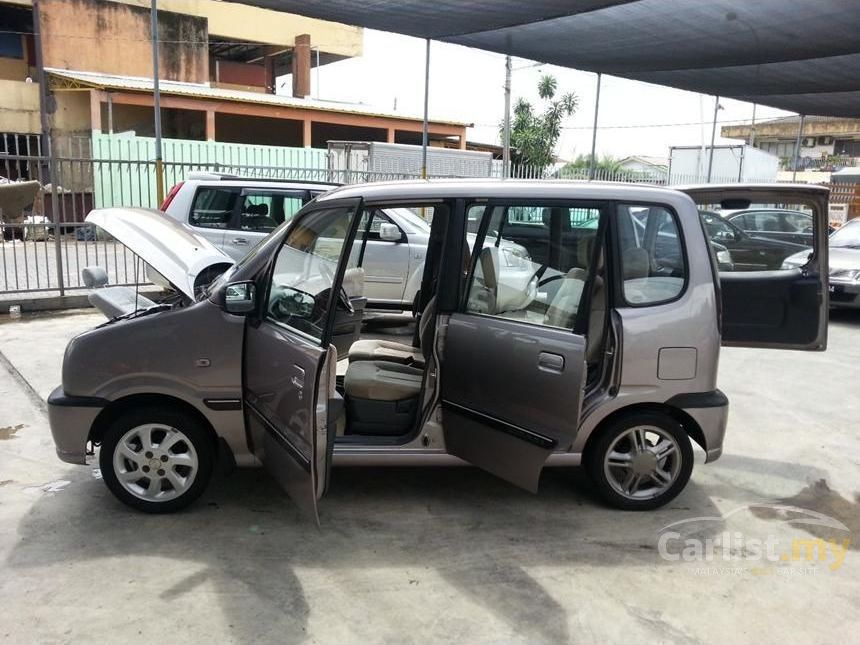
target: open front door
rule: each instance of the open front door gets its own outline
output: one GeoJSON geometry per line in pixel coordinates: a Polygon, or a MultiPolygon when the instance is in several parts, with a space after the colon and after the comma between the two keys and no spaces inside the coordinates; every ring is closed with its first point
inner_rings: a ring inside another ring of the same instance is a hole
{"type": "MultiPolygon", "coordinates": [[[[824,187],[796,185],[765,185],[759,186],[726,185],[697,187],[681,189],[693,198],[701,212],[727,215],[740,208],[748,212],[772,210],[776,207],[804,214],[813,226],[813,246],[798,252],[796,245],[785,244],[780,266],[767,271],[740,271],[720,270],[719,277],[722,310],[721,315],[722,344],[728,346],[761,347],[824,351],[827,343],[828,297],[828,190],[824,187]]],[[[772,254],[774,241],[761,240],[762,245],[772,254]]],[[[753,235],[746,243],[754,245],[759,239],[753,235]]],[[[707,220],[703,225],[709,232],[707,220]]]]}
{"type": "MultiPolygon", "coordinates": [[[[534,493],[544,464],[550,453],[567,449],[576,437],[587,371],[585,331],[588,327],[589,293],[602,233],[594,225],[606,209],[599,205],[554,202],[534,205],[492,204],[468,209],[483,209],[481,228],[470,252],[472,259],[465,295],[457,311],[450,316],[445,334],[441,368],[443,423],[448,452],[534,493]],[[507,229],[532,225],[531,249],[505,238],[507,229]],[[542,245],[544,252],[539,262],[532,259],[542,245]]],[[[446,265],[457,265],[454,259],[446,258],[446,265]]],[[[470,220],[480,215],[468,212],[470,220]]]]}
{"type": "Polygon", "coordinates": [[[244,356],[244,405],[249,438],[255,454],[295,502],[318,522],[317,503],[325,488],[334,425],[343,405],[334,388],[335,350],[330,344],[337,309],[349,309],[348,300],[341,287],[354,235],[354,224],[360,201],[339,201],[336,205],[322,206],[303,214],[289,230],[268,271],[259,279],[257,291],[261,301],[258,315],[247,323],[244,356]]]}

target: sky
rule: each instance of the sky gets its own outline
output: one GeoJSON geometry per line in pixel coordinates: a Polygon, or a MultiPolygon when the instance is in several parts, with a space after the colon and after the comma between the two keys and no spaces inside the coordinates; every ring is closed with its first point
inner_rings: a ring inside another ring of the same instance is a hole
{"type": "MultiPolygon", "coordinates": [[[[604,75],[602,83],[596,154],[618,157],[637,155],[667,157],[670,145],[709,145],[714,105],[713,97],[604,75]]],[[[423,113],[425,40],[372,30],[365,30],[363,56],[321,66],[319,74],[312,69],[312,92],[321,99],[361,103],[378,108],[420,117],[423,113]]],[[[469,141],[500,144],[499,128],[504,112],[504,55],[433,41],[431,45],[431,63],[429,113],[431,119],[443,119],[475,123],[468,133],[469,141]]],[[[536,87],[542,73],[557,77],[559,92],[574,92],[579,99],[576,113],[567,119],[555,153],[560,159],[569,160],[590,152],[596,87],[596,74],[551,65],[535,66],[532,61],[513,59],[512,104],[521,96],[539,105],[536,87]]],[[[750,123],[752,116],[752,104],[721,98],[716,143],[738,143],[719,137],[719,122],[750,123]]],[[[756,121],[792,114],[781,110],[759,106],[756,113],[756,121]]],[[[290,77],[281,77],[279,92],[290,92],[290,77]]]]}

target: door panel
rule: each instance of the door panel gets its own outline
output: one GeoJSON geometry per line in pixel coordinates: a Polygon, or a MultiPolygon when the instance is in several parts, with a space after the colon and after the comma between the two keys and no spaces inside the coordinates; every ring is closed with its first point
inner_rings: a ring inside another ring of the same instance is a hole
{"type": "Polygon", "coordinates": [[[331,346],[338,307],[345,306],[342,286],[355,235],[356,219],[361,200],[343,200],[328,206],[306,212],[288,230],[257,290],[262,300],[258,314],[246,323],[244,362],[244,401],[249,440],[256,455],[300,508],[318,521],[317,502],[326,484],[328,455],[335,436],[327,424],[333,407],[337,407],[332,376],[336,358],[331,346]]]}
{"type": "Polygon", "coordinates": [[[441,381],[446,445],[448,452],[532,492],[536,491],[541,470],[547,457],[555,450],[565,450],[571,445],[577,431],[585,374],[585,338],[566,330],[529,324],[514,320],[456,312],[451,316],[446,335],[441,381]]]}
{"type": "Polygon", "coordinates": [[[410,259],[410,248],[408,242],[391,242],[379,240],[369,239],[366,245],[362,265],[365,271],[365,294],[372,307],[374,301],[380,301],[392,303],[401,303],[405,289],[410,259]]]}
{"type": "Polygon", "coordinates": [[[277,323],[264,321],[258,327],[248,326],[245,341],[245,407],[246,421],[255,455],[261,460],[272,475],[302,510],[318,521],[316,502],[316,444],[319,440],[315,433],[315,393],[317,380],[326,351],[319,345],[277,323]]]}
{"type": "MultiPolygon", "coordinates": [[[[828,293],[828,190],[817,186],[772,185],[754,186],[735,185],[731,186],[706,186],[683,189],[701,208],[728,207],[732,204],[743,203],[755,205],[780,204],[794,208],[801,207],[812,212],[814,244],[805,263],[801,267],[761,271],[739,272],[721,272],[719,276],[722,310],[722,344],[732,346],[759,347],[824,351],[827,345],[828,293]]],[[[759,240],[757,242],[776,246],[782,243],[759,240]]],[[[735,250],[730,248],[734,259],[735,250]]]]}

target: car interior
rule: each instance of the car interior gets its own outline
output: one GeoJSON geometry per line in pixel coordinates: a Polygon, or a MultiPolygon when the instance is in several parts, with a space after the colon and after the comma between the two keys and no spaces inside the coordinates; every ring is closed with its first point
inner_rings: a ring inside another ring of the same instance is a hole
{"type": "MultiPolygon", "coordinates": [[[[468,235],[463,253],[462,277],[467,303],[467,312],[514,319],[541,325],[572,329],[583,321],[588,338],[587,360],[597,374],[606,325],[606,304],[605,257],[601,246],[589,299],[589,314],[577,321],[594,256],[600,211],[593,209],[545,208],[535,209],[539,219],[518,235],[528,246],[513,242],[523,209],[512,211],[512,207],[496,207],[482,217],[489,223],[477,236],[468,235]],[[475,256],[474,245],[478,239],[483,239],[481,250],[475,256]],[[511,237],[505,233],[508,220],[513,221],[511,237]],[[540,263],[532,260],[532,254],[543,259],[540,263]]],[[[408,439],[417,427],[425,405],[434,399],[423,392],[428,366],[434,365],[433,344],[436,328],[436,287],[439,277],[447,217],[434,217],[421,291],[416,299],[416,330],[411,343],[375,337],[363,337],[358,326],[355,339],[346,350],[339,352],[338,390],[345,399],[345,418],[337,425],[341,441],[360,436],[363,442],[372,436],[392,441],[408,439]]],[[[349,290],[350,299],[359,294],[349,290]]]]}
{"type": "MultiPolygon", "coordinates": [[[[417,204],[394,204],[433,214],[422,282],[415,301],[414,332],[411,341],[379,334],[379,327],[364,325],[365,310],[363,254],[373,227],[374,208],[368,207],[361,219],[344,268],[343,283],[336,296],[332,342],[338,353],[336,392],[345,402],[343,415],[336,424],[339,441],[402,443],[410,439],[432,408],[436,393],[436,349],[444,354],[444,338],[434,347],[437,322],[438,285],[445,279],[446,308],[455,306],[450,292],[457,291],[463,314],[565,330],[585,337],[586,387],[592,389],[606,373],[604,357],[609,337],[609,306],[614,301],[608,249],[610,211],[618,214],[616,263],[622,300],[631,306],[665,303],[680,295],[686,282],[686,265],[676,216],[664,207],[589,203],[525,206],[476,204],[468,208],[467,220],[480,222],[476,233],[467,230],[463,240],[450,224],[449,204],[435,204],[428,208],[417,204]],[[442,261],[462,253],[458,267],[442,261]]],[[[334,209],[312,213],[291,231],[276,263],[269,300],[269,316],[314,337],[323,329],[350,217],[334,209]]]]}

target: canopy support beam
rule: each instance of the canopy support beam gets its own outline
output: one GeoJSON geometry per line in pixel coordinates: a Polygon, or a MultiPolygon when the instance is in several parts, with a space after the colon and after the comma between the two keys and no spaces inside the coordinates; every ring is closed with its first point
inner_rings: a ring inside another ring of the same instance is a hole
{"type": "Polygon", "coordinates": [[[430,64],[430,38],[426,39],[425,64],[424,95],[424,106],[422,136],[422,169],[421,176],[423,180],[427,178],[427,151],[429,139],[429,86],[430,64]]]}
{"type": "Polygon", "coordinates": [[[801,142],[805,123],[805,115],[800,114],[799,125],[795,144],[793,154],[793,158],[792,169],[793,167],[792,181],[796,180],[797,169],[799,160],[801,142]]]}
{"type": "Polygon", "coordinates": [[[503,146],[503,178],[509,178],[511,174],[510,163],[511,121],[511,116],[510,112],[511,106],[511,85],[512,63],[511,56],[507,55],[505,62],[504,106],[503,146]]]}
{"type": "Polygon", "coordinates": [[[157,207],[160,207],[164,199],[164,187],[162,145],[162,133],[160,103],[158,35],[157,0],[151,0],[151,39],[153,79],[154,122],[155,136],[155,162],[157,207]]]}

